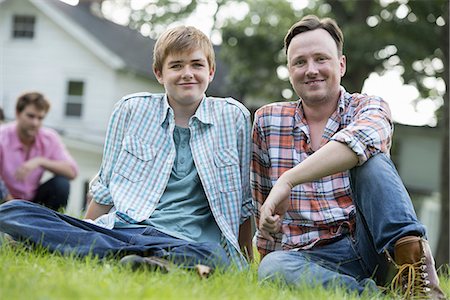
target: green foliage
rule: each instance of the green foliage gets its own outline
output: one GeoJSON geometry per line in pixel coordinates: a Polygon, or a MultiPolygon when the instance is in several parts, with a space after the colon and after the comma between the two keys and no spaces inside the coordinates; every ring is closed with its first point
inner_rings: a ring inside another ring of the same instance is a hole
{"type": "Polygon", "coordinates": [[[214,32],[221,34],[223,42],[218,56],[224,61],[229,72],[229,90],[243,98],[253,98],[257,103],[283,100],[282,90],[292,90],[286,77],[279,78],[276,71],[285,65],[285,58],[283,50],[283,38],[290,26],[304,15],[313,13],[323,17],[334,17],[343,30],[345,38],[344,53],[347,57],[347,71],[342,83],[350,92],[360,91],[366,78],[373,72],[381,73],[393,68],[401,71],[405,82],[416,85],[422,97],[442,101],[443,92],[426,82],[428,78],[441,78],[448,86],[448,76],[445,68],[448,64],[448,0],[433,0],[427,1],[413,0],[397,1],[321,0],[309,1],[308,7],[296,11],[292,0],[218,0],[212,1],[190,0],[179,1],[171,0],[153,0],[139,7],[131,6],[131,0],[116,0],[114,5],[130,8],[129,27],[140,28],[145,23],[149,28],[150,36],[154,38],[170,24],[182,22],[207,3],[212,11],[214,32]],[[248,7],[248,14],[241,20],[237,20],[233,14],[219,17],[221,9],[235,3],[245,3],[248,7]]]}
{"type": "MultiPolygon", "coordinates": [[[[134,272],[121,266],[114,260],[100,261],[94,258],[88,257],[83,259],[67,258],[56,255],[50,254],[43,250],[33,251],[28,251],[23,248],[4,245],[0,247],[0,299],[53,299],[57,300],[66,299],[184,299],[253,299],[257,300],[266,299],[313,299],[317,300],[326,299],[377,299],[373,297],[364,297],[360,298],[355,295],[350,295],[339,289],[331,290],[325,290],[321,288],[289,288],[280,283],[257,283],[257,265],[253,264],[249,270],[242,272],[233,271],[213,274],[210,278],[203,280],[191,272],[180,270],[176,270],[168,274],[152,273],[145,271],[134,272]]],[[[446,292],[450,293],[450,284],[447,276],[443,281],[443,286],[446,292]]],[[[393,298],[379,296],[378,299],[389,299],[393,298]]]]}

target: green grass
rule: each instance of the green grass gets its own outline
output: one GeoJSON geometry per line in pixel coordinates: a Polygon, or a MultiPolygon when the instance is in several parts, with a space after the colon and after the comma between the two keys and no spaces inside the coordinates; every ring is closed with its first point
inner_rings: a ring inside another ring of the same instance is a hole
{"type": "MultiPolygon", "coordinates": [[[[217,273],[206,279],[201,279],[194,273],[177,269],[167,275],[156,272],[141,271],[133,272],[129,269],[121,266],[115,260],[99,261],[94,258],[75,259],[52,254],[42,250],[38,251],[28,251],[23,248],[13,248],[8,245],[2,245],[0,249],[0,299],[31,299],[35,300],[66,299],[202,299],[253,299],[257,300],[294,299],[361,299],[357,296],[348,294],[341,290],[325,290],[321,288],[289,288],[279,283],[258,283],[256,273],[257,265],[253,264],[248,271],[217,273]]],[[[442,286],[448,295],[450,292],[450,286],[449,275],[442,278],[442,286]]],[[[392,295],[384,297],[363,297],[362,299],[392,299],[392,295]]]]}

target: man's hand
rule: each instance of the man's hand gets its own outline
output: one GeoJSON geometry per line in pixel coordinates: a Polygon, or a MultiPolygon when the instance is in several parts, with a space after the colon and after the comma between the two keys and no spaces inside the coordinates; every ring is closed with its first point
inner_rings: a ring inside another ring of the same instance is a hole
{"type": "Polygon", "coordinates": [[[281,176],[272,189],[260,210],[259,229],[262,236],[266,239],[273,242],[273,237],[270,235],[272,234],[280,232],[281,228],[282,220],[284,216],[290,205],[290,194],[292,189],[292,185],[288,181],[284,181],[281,176]]]}
{"type": "Polygon", "coordinates": [[[15,174],[15,178],[20,181],[24,181],[27,176],[34,170],[40,166],[42,161],[41,157],[36,157],[27,161],[23,164],[17,169],[15,174]]]}

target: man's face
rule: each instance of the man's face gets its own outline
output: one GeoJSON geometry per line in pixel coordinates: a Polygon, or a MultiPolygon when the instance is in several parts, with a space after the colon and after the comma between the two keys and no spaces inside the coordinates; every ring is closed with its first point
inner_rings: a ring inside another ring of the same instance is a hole
{"type": "Polygon", "coordinates": [[[34,138],[38,132],[40,127],[42,126],[43,119],[45,118],[47,112],[44,110],[39,110],[36,106],[31,104],[25,107],[25,109],[21,112],[16,112],[16,117],[18,133],[21,138],[27,139],[34,138]]]}
{"type": "Polygon", "coordinates": [[[297,34],[292,40],[287,52],[288,66],[291,84],[299,97],[303,100],[306,105],[315,106],[332,101],[336,103],[340,94],[340,81],[345,72],[346,66],[346,60],[344,55],[338,55],[336,43],[328,32],[322,28],[297,34]]]}
{"type": "Polygon", "coordinates": [[[163,66],[162,71],[155,71],[155,74],[160,84],[164,85],[165,90],[167,94],[169,103],[173,109],[189,107],[193,105],[198,105],[202,99],[210,81],[213,79],[214,72],[209,65],[206,56],[202,50],[198,49],[191,52],[184,52],[169,54],[165,60],[163,66]]]}

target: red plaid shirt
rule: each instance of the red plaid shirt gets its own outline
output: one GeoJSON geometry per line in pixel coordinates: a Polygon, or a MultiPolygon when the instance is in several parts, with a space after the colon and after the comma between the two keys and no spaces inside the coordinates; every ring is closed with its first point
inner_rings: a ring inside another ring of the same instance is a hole
{"type": "MultiPolygon", "coordinates": [[[[291,204],[283,219],[282,232],[274,237],[275,243],[270,242],[257,233],[257,244],[259,252],[264,255],[274,250],[307,249],[317,244],[353,231],[355,210],[350,185],[349,170],[294,187],[290,195],[291,204]]],[[[251,182],[253,197],[257,211],[255,212],[257,224],[259,223],[259,210],[277,179],[286,171],[300,163],[312,154],[309,130],[303,111],[302,100],[295,102],[272,103],[261,108],[256,112],[253,130],[253,152],[251,170],[251,182]]],[[[341,87],[341,95],[337,109],[328,120],[322,138],[322,145],[332,140],[347,144],[358,156],[360,166],[372,156],[381,152],[389,154],[393,129],[390,111],[387,103],[380,98],[361,94],[349,94],[341,87]]]]}

